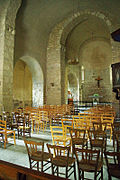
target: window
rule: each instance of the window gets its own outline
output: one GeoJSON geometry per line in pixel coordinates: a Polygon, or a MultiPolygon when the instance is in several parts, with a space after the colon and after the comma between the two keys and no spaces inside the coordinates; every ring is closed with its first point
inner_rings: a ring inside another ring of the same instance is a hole
{"type": "Polygon", "coordinates": [[[81,80],[83,84],[84,81],[84,66],[82,66],[81,69],[81,80]]]}

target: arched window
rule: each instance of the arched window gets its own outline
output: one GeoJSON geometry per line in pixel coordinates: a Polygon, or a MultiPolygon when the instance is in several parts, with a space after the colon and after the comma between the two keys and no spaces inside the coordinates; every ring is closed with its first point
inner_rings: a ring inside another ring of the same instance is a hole
{"type": "Polygon", "coordinates": [[[112,68],[110,64],[110,84],[112,84],[112,68]]]}
{"type": "Polygon", "coordinates": [[[84,76],[84,66],[82,66],[81,69],[81,79],[82,83],[84,83],[84,79],[85,81],[84,76]]]}

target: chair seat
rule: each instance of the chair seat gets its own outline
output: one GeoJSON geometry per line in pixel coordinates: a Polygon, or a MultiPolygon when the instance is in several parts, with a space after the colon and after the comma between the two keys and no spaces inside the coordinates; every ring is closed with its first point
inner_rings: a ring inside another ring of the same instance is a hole
{"type": "Polygon", "coordinates": [[[13,130],[7,130],[6,133],[8,134],[15,133],[15,131],[13,130]]]}
{"type": "Polygon", "coordinates": [[[73,138],[74,144],[79,145],[85,145],[87,142],[88,141],[80,138],[73,138]]]}
{"type": "MultiPolygon", "coordinates": [[[[79,167],[82,171],[91,172],[95,172],[96,164],[97,163],[93,160],[86,160],[88,161],[84,160],[81,160],[79,163],[79,167]]],[[[102,165],[103,165],[101,161],[99,163],[98,161],[98,166],[97,171],[99,171],[101,169],[102,165]]]]}
{"type": "Polygon", "coordinates": [[[38,152],[35,152],[30,155],[31,159],[35,160],[36,161],[45,161],[49,159],[50,157],[49,153],[45,152],[43,153],[40,151],[36,151],[38,152]]]}
{"type": "Polygon", "coordinates": [[[17,123],[12,123],[12,127],[17,126],[17,123]]]}
{"type": "Polygon", "coordinates": [[[4,134],[2,133],[10,134],[15,132],[12,130],[1,130],[0,133],[4,134]]]}
{"type": "Polygon", "coordinates": [[[105,142],[103,146],[103,140],[101,139],[96,139],[91,141],[92,146],[97,147],[105,146],[105,142]]]}
{"type": "Polygon", "coordinates": [[[66,142],[72,139],[69,137],[64,138],[62,135],[61,137],[55,138],[54,137],[54,141],[59,142],[64,142],[62,141],[66,142]]]}
{"type": "Polygon", "coordinates": [[[24,129],[22,128],[26,129],[30,129],[31,128],[27,126],[23,127],[25,126],[19,126],[18,129],[24,129]]]}
{"type": "Polygon", "coordinates": [[[5,130],[0,130],[0,133],[5,133],[5,130]]]}
{"type": "Polygon", "coordinates": [[[65,167],[70,166],[75,162],[75,158],[71,157],[67,158],[69,157],[61,156],[56,156],[56,157],[52,159],[52,164],[57,165],[55,166],[65,167]],[[68,162],[67,160],[68,158],[68,162]],[[68,163],[68,164],[67,165],[67,163],[68,163]]]}
{"type": "Polygon", "coordinates": [[[110,174],[115,177],[118,178],[120,178],[120,167],[117,163],[116,165],[111,163],[110,165],[109,163],[110,174]]]}

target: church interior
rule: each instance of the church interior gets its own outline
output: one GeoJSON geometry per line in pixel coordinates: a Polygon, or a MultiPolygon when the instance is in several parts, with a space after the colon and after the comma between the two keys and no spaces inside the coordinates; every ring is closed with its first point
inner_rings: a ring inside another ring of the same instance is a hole
{"type": "MultiPolygon", "coordinates": [[[[94,113],[98,118],[95,123],[101,123],[100,128],[109,134],[103,138],[107,138],[107,145],[103,147],[102,152],[100,151],[104,158],[104,165],[102,179],[108,179],[108,164],[106,164],[107,155],[103,151],[111,150],[120,154],[120,75],[120,29],[120,0],[39,0],[0,0],[0,62],[0,135],[1,139],[0,152],[0,177],[7,180],[7,178],[16,179],[16,173],[10,174],[13,171],[17,173],[18,179],[27,179],[30,175],[29,179],[55,179],[56,177],[49,168],[46,174],[43,172],[30,171],[21,169],[21,166],[29,169],[29,163],[28,156],[25,144],[25,140],[31,139],[36,142],[40,141],[44,142],[46,151],[49,149],[47,144],[55,144],[53,141],[52,127],[59,127],[63,129],[67,127],[66,133],[71,127],[81,129],[82,125],[78,124],[78,120],[84,113],[84,119],[89,119],[89,125],[84,122],[86,125],[85,133],[85,138],[89,141],[86,147],[91,146],[90,136],[89,132],[94,113]],[[27,127],[27,132],[30,136],[29,137],[22,133],[25,129],[17,124],[15,127],[15,119],[21,118],[19,113],[23,114],[27,113],[30,115],[29,119],[31,122],[29,131],[27,127]],[[42,111],[47,111],[47,120],[42,120],[36,123],[36,111],[38,120],[44,114],[40,115],[42,111]],[[117,71],[114,71],[117,79],[117,85],[112,81],[114,80],[113,73],[114,64],[117,64],[117,71]],[[63,127],[63,121],[68,118],[70,122],[63,127]],[[11,132],[13,136],[10,144],[8,138],[11,132]],[[110,112],[108,119],[104,119],[107,111],[110,112]],[[7,166],[11,169],[7,172],[4,170],[7,166]],[[4,122],[7,130],[4,131],[3,126],[4,122]],[[111,118],[112,120],[108,124],[107,120],[111,118]],[[20,166],[17,169],[13,164],[20,166]],[[117,34],[118,39],[114,39],[117,34]],[[10,125],[7,124],[9,118],[10,125]],[[15,115],[18,111],[18,117],[15,115]],[[72,126],[69,125],[72,121],[72,126]]],[[[113,179],[120,179],[120,170],[118,167],[117,175],[113,174],[113,179]]],[[[77,179],[80,179],[78,166],[75,160],[77,179]]],[[[74,172],[71,177],[65,176],[69,179],[76,179],[74,172]]],[[[65,179],[64,175],[56,178],[65,179]]],[[[73,147],[73,152],[77,151],[73,147]]],[[[74,159],[78,155],[74,154],[74,159]]],[[[69,139],[73,145],[73,141],[69,139]]]]}

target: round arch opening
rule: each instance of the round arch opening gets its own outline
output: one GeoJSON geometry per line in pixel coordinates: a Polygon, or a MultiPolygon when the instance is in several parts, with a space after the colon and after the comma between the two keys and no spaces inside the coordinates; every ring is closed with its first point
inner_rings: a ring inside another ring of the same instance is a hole
{"type": "Polygon", "coordinates": [[[21,57],[16,63],[14,68],[13,87],[13,94],[14,108],[20,106],[24,106],[22,107],[29,106],[38,107],[41,105],[43,105],[43,88],[44,86],[43,73],[39,63],[33,58],[26,56],[25,57],[21,57]]]}

